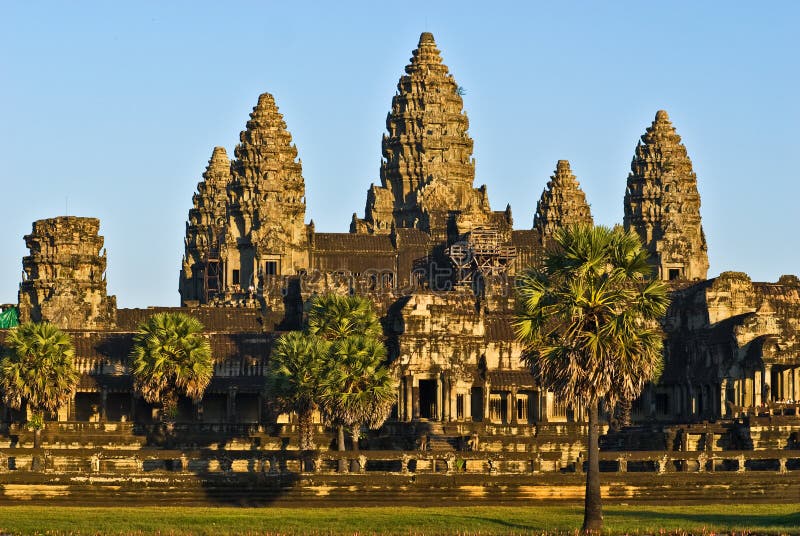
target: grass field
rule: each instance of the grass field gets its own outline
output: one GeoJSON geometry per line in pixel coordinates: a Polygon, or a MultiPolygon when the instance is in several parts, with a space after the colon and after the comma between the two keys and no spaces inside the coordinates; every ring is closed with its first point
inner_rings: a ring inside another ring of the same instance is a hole
{"type": "MultiPolygon", "coordinates": [[[[422,535],[465,534],[487,535],[514,534],[574,533],[582,521],[581,507],[554,506],[540,507],[429,507],[314,508],[140,507],[61,507],[16,505],[0,507],[0,534],[92,535],[97,534],[218,535],[247,534],[277,535],[302,534],[387,534],[422,535]]],[[[723,533],[748,534],[800,534],[800,505],[728,505],[694,506],[610,506],[605,509],[606,528],[614,534],[681,534],[685,533],[702,534],[723,533]]]]}

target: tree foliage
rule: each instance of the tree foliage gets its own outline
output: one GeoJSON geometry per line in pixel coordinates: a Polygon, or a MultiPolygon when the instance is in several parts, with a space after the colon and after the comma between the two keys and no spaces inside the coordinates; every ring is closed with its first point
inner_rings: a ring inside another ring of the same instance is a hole
{"type": "Polygon", "coordinates": [[[542,385],[568,403],[591,403],[602,399],[612,407],[619,399],[632,400],[639,395],[647,382],[657,380],[662,370],[662,336],[657,322],[666,312],[668,301],[665,283],[650,278],[651,268],[647,262],[648,254],[634,233],[602,226],[576,226],[556,231],[554,236],[555,248],[546,255],[542,268],[530,270],[517,279],[518,312],[515,324],[518,338],[526,345],[525,357],[542,385]]]}
{"type": "Polygon", "coordinates": [[[277,403],[278,408],[284,411],[295,411],[300,419],[300,441],[302,450],[313,448],[313,436],[311,428],[311,417],[318,404],[320,387],[325,368],[325,361],[329,353],[330,342],[317,336],[303,332],[295,331],[281,335],[277,340],[271,354],[266,379],[266,389],[277,403]]]}
{"type": "Polygon", "coordinates": [[[70,401],[74,395],[79,381],[79,374],[74,365],[74,348],[70,336],[51,324],[27,322],[9,330],[5,343],[5,347],[0,365],[0,389],[4,403],[17,410],[26,405],[34,415],[41,417],[44,412],[55,412],[70,401]]]}
{"type": "Polygon", "coordinates": [[[390,411],[395,398],[394,382],[386,363],[386,348],[383,341],[383,331],[371,301],[361,297],[327,294],[314,297],[310,303],[305,331],[283,334],[277,341],[272,353],[266,388],[283,409],[296,411],[300,418],[302,448],[310,448],[311,439],[307,434],[312,410],[319,409],[328,422],[339,427],[340,437],[342,426],[351,427],[355,439],[361,427],[365,425],[376,428],[384,422],[390,411]]]}
{"type": "Polygon", "coordinates": [[[333,343],[327,371],[321,385],[320,399],[321,407],[332,422],[356,429],[364,425],[374,429],[382,425],[389,413],[396,397],[394,382],[386,365],[386,348],[382,340],[358,335],[351,335],[333,343]]]}
{"type": "Polygon", "coordinates": [[[135,389],[151,404],[161,404],[168,414],[175,411],[179,396],[186,396],[196,401],[200,400],[213,375],[213,358],[210,344],[207,338],[203,336],[203,325],[198,319],[184,313],[165,312],[154,314],[141,323],[134,337],[134,343],[130,356],[135,389]]]}

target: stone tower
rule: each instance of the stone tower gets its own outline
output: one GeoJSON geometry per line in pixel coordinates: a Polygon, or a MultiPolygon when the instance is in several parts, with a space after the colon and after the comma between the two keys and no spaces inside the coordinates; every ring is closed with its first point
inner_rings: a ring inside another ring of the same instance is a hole
{"type": "Polygon", "coordinates": [[[637,232],[651,255],[651,261],[662,280],[700,280],[706,278],[708,269],[707,245],[701,224],[699,194],[697,188],[697,179],[685,147],[665,111],[657,111],[655,119],[637,145],[628,178],[624,202],[624,226],[637,232]]]}
{"type": "Polygon", "coordinates": [[[295,274],[308,266],[308,237],[305,222],[306,201],[302,165],[285,122],[271,93],[261,94],[244,131],[240,135],[240,143],[235,150],[235,159],[231,165],[232,177],[230,196],[228,232],[222,245],[221,257],[226,266],[225,281],[230,285],[239,285],[243,288],[258,284],[266,276],[295,274]]]}
{"type": "Polygon", "coordinates": [[[468,133],[469,121],[463,109],[462,91],[443,63],[432,34],[426,32],[421,34],[418,46],[398,83],[386,124],[388,132],[382,139],[383,158],[380,170],[381,187],[370,186],[364,220],[354,220],[350,230],[388,235],[392,226],[421,229],[442,240],[485,223],[490,210],[485,188],[473,189],[475,166],[472,158],[473,142],[468,133]]]}
{"type": "Polygon", "coordinates": [[[180,290],[183,301],[196,300],[205,303],[208,298],[206,291],[207,287],[217,288],[219,284],[218,267],[212,265],[219,257],[220,244],[223,239],[227,220],[228,189],[231,181],[230,162],[224,147],[215,147],[203,176],[203,180],[197,185],[197,192],[193,197],[193,207],[189,212],[189,218],[186,224],[185,250],[181,275],[180,290]]]}
{"type": "Polygon", "coordinates": [[[116,297],[107,295],[105,275],[106,265],[106,255],[103,249],[104,238],[98,234],[100,223],[96,218],[63,216],[33,222],[32,233],[23,237],[31,254],[23,258],[23,278],[19,291],[19,309],[21,321],[47,321],[63,329],[80,330],[108,329],[116,324],[116,297]]]}
{"type": "Polygon", "coordinates": [[[589,205],[578,181],[571,171],[569,161],[565,160],[559,160],[555,171],[543,192],[538,203],[533,225],[534,229],[538,231],[543,241],[559,228],[579,224],[592,224],[593,220],[589,205]]]}

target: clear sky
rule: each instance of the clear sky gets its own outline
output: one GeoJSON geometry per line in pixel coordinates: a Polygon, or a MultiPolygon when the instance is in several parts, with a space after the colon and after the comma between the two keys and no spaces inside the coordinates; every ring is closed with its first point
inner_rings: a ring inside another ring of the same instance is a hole
{"type": "Polygon", "coordinates": [[[367,187],[378,178],[381,139],[395,86],[423,30],[433,32],[446,63],[461,87],[475,145],[477,185],[486,184],[495,211],[511,203],[516,228],[530,228],[536,203],[558,159],[568,159],[586,193],[597,223],[621,223],[626,179],[635,144],[659,108],[667,109],[693,160],[702,200],[701,214],[708,241],[712,276],[726,270],[746,271],[754,280],[775,281],[783,273],[800,273],[800,167],[796,159],[800,154],[800,2],[671,1],[667,2],[440,2],[436,1],[368,2],[101,2],[0,0],[0,208],[0,303],[15,303],[30,222],[64,214],[99,217],[108,253],[107,285],[122,307],[180,304],[177,290],[185,222],[193,193],[215,145],[226,146],[230,155],[260,92],[273,92],[302,157],[308,204],[307,217],[315,220],[317,231],[346,232],[354,210],[363,216],[367,187]]]}

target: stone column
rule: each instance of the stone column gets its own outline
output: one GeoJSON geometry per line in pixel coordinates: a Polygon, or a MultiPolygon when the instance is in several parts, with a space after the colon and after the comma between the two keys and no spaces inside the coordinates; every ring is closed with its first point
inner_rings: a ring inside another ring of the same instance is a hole
{"type": "Polygon", "coordinates": [[[464,397],[464,405],[465,403],[464,412],[464,420],[468,422],[472,422],[472,416],[471,412],[472,406],[472,402],[471,398],[472,396],[472,392],[471,387],[468,387],[464,397]]]}
{"type": "Polygon", "coordinates": [[[397,421],[405,421],[405,401],[404,397],[405,391],[405,378],[401,377],[398,385],[397,398],[397,421]]]}
{"type": "Polygon", "coordinates": [[[490,402],[491,385],[488,380],[484,384],[483,391],[484,395],[483,406],[483,422],[490,422],[490,414],[489,410],[490,402]]]}
{"type": "Polygon", "coordinates": [[[105,422],[107,419],[107,398],[108,394],[107,389],[103,387],[100,394],[101,395],[100,416],[100,422],[105,422]]]}
{"type": "Polygon", "coordinates": [[[782,378],[781,385],[781,399],[785,401],[791,398],[793,399],[792,392],[793,388],[792,383],[792,373],[791,369],[787,367],[781,374],[782,378]]]}
{"type": "Polygon", "coordinates": [[[236,404],[237,388],[232,386],[228,388],[227,407],[227,422],[232,423],[237,422],[236,415],[236,404]]]}
{"type": "Polygon", "coordinates": [[[544,423],[548,422],[547,403],[547,396],[545,392],[540,389],[537,392],[537,421],[544,423]]]}
{"type": "Polygon", "coordinates": [[[413,402],[412,405],[412,419],[419,419],[420,415],[419,385],[418,380],[412,376],[411,378],[412,386],[412,393],[411,398],[413,402]]]}
{"type": "MultiPolygon", "coordinates": [[[[757,407],[762,405],[762,396],[764,388],[764,384],[763,380],[764,376],[763,372],[760,370],[756,370],[754,373],[754,390],[754,399],[752,402],[752,404],[757,407]]],[[[751,401],[747,400],[748,404],[749,405],[751,401]]]]}
{"type": "MultiPolygon", "coordinates": [[[[743,379],[744,387],[744,395],[743,406],[748,407],[753,407],[754,403],[753,382],[754,383],[753,379],[746,377],[743,379]]],[[[759,401],[760,403],[760,396],[759,401]]]]}
{"type": "Polygon", "coordinates": [[[444,407],[443,387],[444,383],[442,379],[441,375],[439,375],[436,380],[437,391],[436,396],[436,404],[437,402],[436,413],[434,419],[441,421],[443,420],[443,405],[444,407]]]}
{"type": "Polygon", "coordinates": [[[720,408],[719,415],[721,417],[731,417],[728,415],[727,400],[727,378],[723,378],[721,381],[719,391],[719,404],[720,408]]]}
{"type": "MultiPolygon", "coordinates": [[[[68,408],[68,412],[67,421],[77,421],[76,408],[76,399],[77,393],[72,396],[69,402],[68,408]]],[[[9,414],[10,410],[6,407],[6,413],[9,414]]]]}
{"type": "Polygon", "coordinates": [[[764,402],[768,403],[775,399],[775,394],[773,390],[772,381],[772,365],[765,365],[764,370],[764,402]]]}
{"type": "Polygon", "coordinates": [[[797,404],[800,400],[800,366],[793,367],[793,399],[797,404]]]}
{"type": "Polygon", "coordinates": [[[517,386],[513,385],[511,389],[511,403],[512,401],[511,408],[511,424],[515,426],[518,425],[517,399],[518,390],[517,386]]]}
{"type": "Polygon", "coordinates": [[[413,383],[412,378],[409,374],[404,377],[404,420],[409,423],[413,418],[413,383]]]}
{"type": "Polygon", "coordinates": [[[450,421],[451,419],[450,397],[451,391],[450,381],[449,378],[440,379],[440,384],[442,388],[442,393],[440,397],[439,397],[442,401],[440,414],[442,415],[442,421],[450,421]]]}
{"type": "Polygon", "coordinates": [[[504,424],[512,424],[514,412],[513,411],[513,396],[511,391],[508,391],[505,396],[506,396],[506,401],[507,409],[506,414],[504,417],[504,424]]]}

